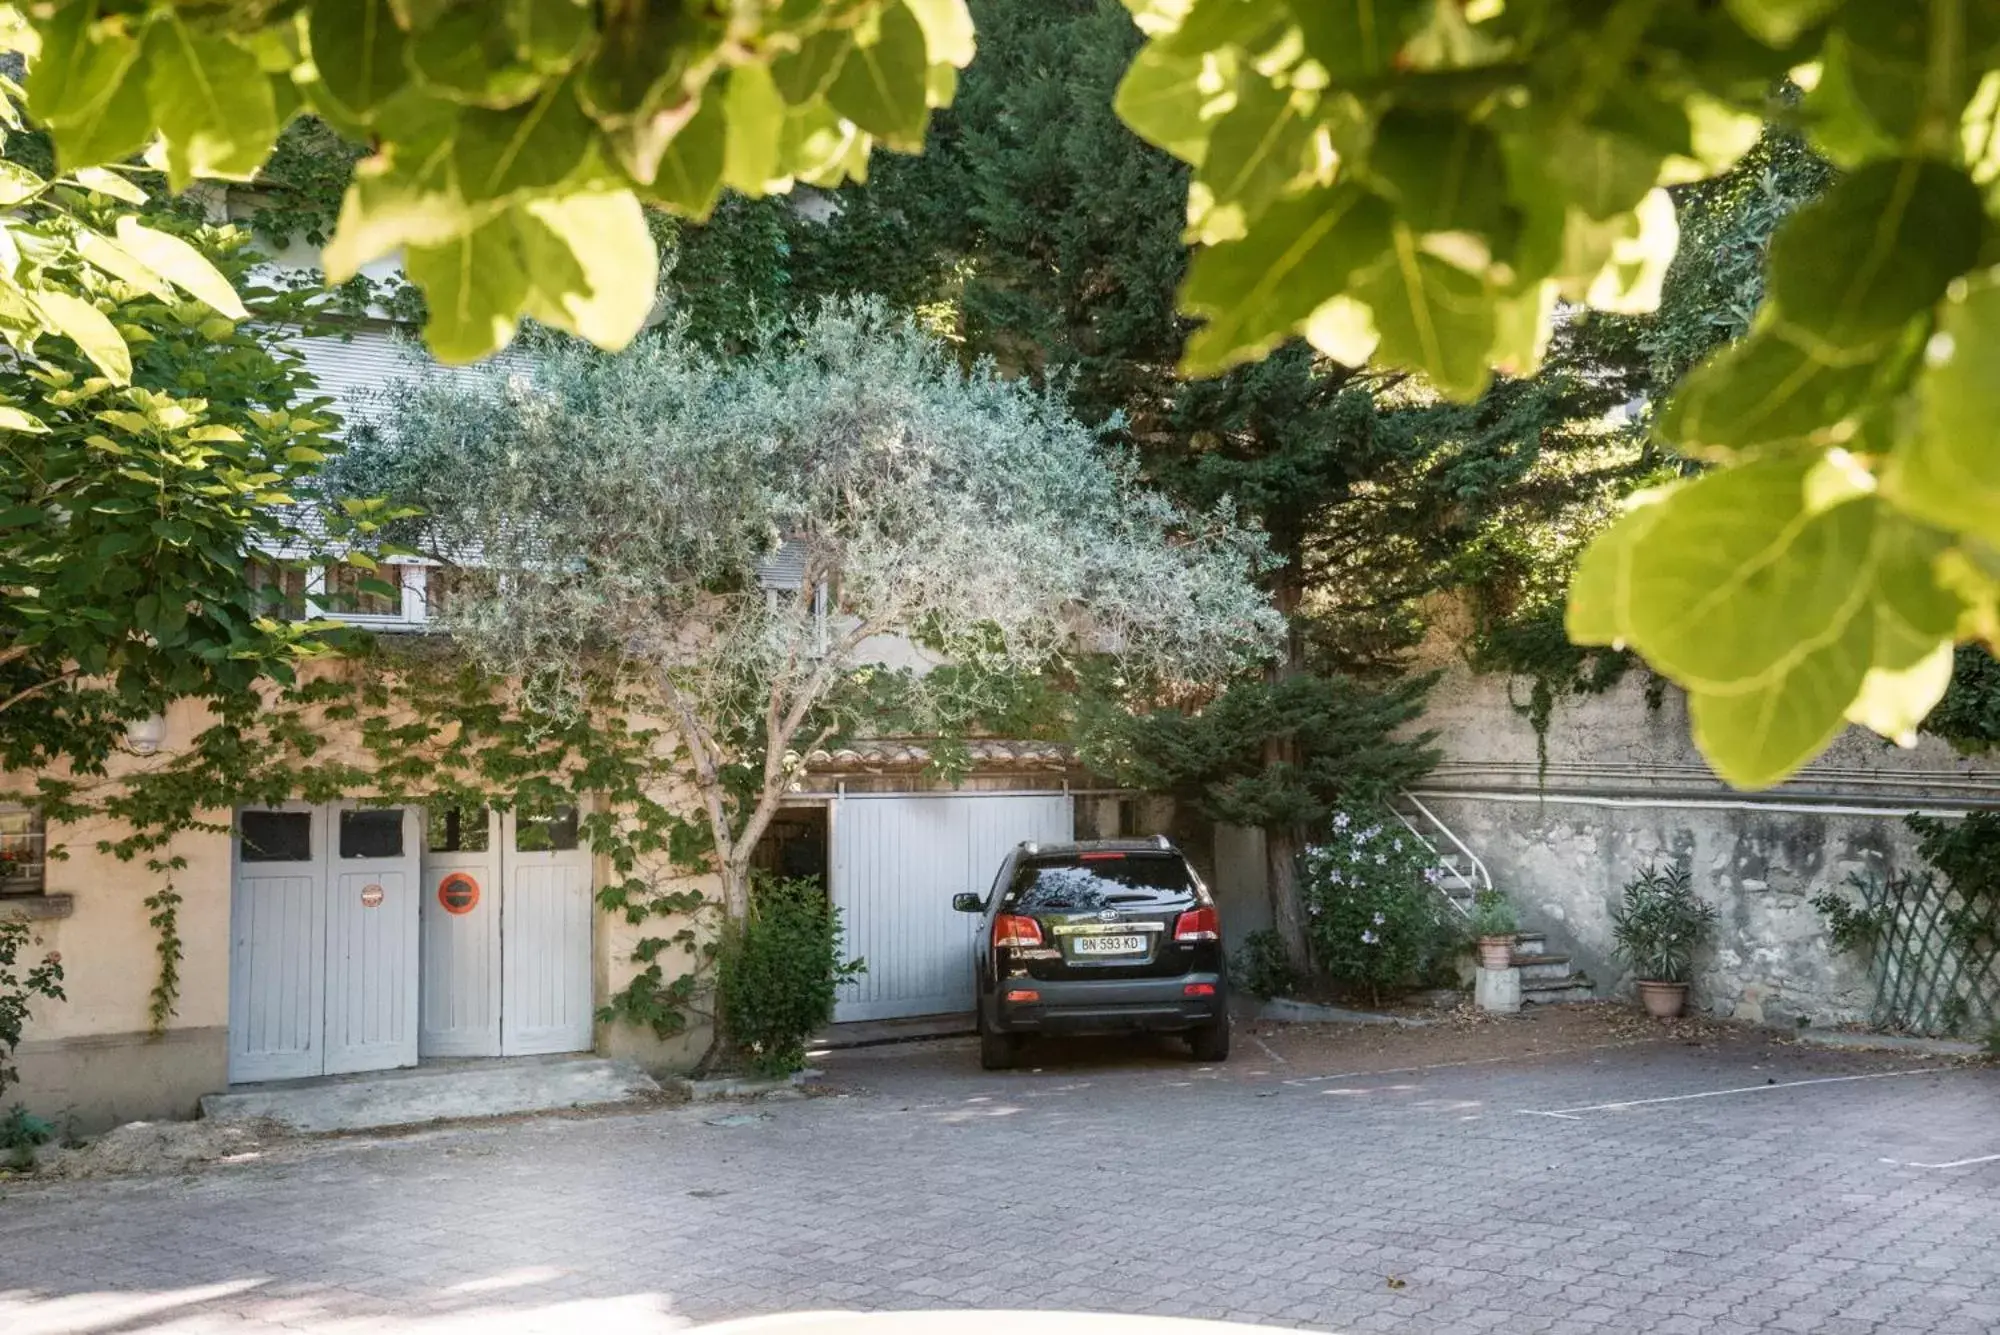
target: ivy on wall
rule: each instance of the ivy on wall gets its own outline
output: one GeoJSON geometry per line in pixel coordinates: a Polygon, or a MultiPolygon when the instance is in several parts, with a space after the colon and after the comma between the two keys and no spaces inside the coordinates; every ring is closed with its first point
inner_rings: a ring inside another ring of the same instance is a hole
{"type": "Polygon", "coordinates": [[[2000,742],[2000,663],[1982,646],[1970,645],[1957,647],[1952,680],[1941,702],[1924,723],[1924,731],[1942,738],[1959,750],[1969,754],[1989,754],[2000,742]]]}
{"type": "MultiPolygon", "coordinates": [[[[368,151],[340,136],[316,116],[304,115],[289,121],[254,183],[235,196],[246,208],[242,219],[266,247],[279,252],[298,242],[321,249],[331,238],[355,165],[368,151]]],[[[337,284],[330,284],[322,267],[304,266],[272,275],[270,281],[284,289],[313,294],[316,315],[342,320],[381,319],[414,328],[428,320],[428,308],[421,290],[398,274],[378,278],[361,272],[337,284]]]]}
{"type": "Polygon", "coordinates": [[[631,982],[608,999],[598,1018],[641,1023],[663,1039],[687,1030],[700,1013],[708,954],[699,923],[711,903],[687,878],[711,870],[707,823],[686,818],[670,802],[685,779],[685,755],[674,735],[641,725],[649,702],[628,684],[609,679],[592,684],[592,709],[575,717],[552,718],[524,705],[506,683],[483,675],[437,640],[397,644],[355,636],[344,651],[294,686],[270,685],[261,703],[237,702],[215,715],[187,748],[158,764],[112,780],[44,772],[18,798],[38,803],[51,824],[106,817],[126,832],[97,842],[98,851],[126,862],[139,861],[165,880],[146,902],[157,938],[158,966],[149,1015],[157,1033],[176,1012],[183,954],[177,915],[183,899],[172,878],[188,865],[172,842],[187,832],[226,834],[237,806],[360,797],[372,804],[501,809],[540,815],[588,795],[596,801],[581,817],[581,834],[606,869],[596,895],[600,907],[636,926],[679,920],[676,930],[643,935],[632,951],[641,968],[631,982]]]}

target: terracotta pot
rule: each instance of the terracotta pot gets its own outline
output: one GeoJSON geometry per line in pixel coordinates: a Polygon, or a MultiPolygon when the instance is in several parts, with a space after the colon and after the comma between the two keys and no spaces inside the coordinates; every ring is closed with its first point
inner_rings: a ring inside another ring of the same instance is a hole
{"type": "Polygon", "coordinates": [[[1667,1019],[1679,1016],[1684,1008],[1689,985],[1685,983],[1650,981],[1638,981],[1637,988],[1641,999],[1649,1013],[1656,1018],[1667,1019]]]}
{"type": "Polygon", "coordinates": [[[1478,944],[1480,967],[1490,970],[1504,970],[1514,967],[1512,955],[1515,938],[1511,936],[1480,937],[1478,944]]]}

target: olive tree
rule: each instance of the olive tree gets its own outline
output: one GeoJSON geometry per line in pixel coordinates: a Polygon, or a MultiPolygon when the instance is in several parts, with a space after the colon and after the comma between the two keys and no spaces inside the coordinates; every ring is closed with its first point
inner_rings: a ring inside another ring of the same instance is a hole
{"type": "MultiPolygon", "coordinates": [[[[716,360],[672,330],[648,335],[617,356],[564,340],[539,347],[533,372],[417,381],[403,388],[345,458],[346,483],[428,511],[416,545],[462,566],[443,624],[483,663],[560,702],[608,664],[642,677],[678,728],[714,841],[730,916],[744,913],[751,853],[810,752],[855,718],[841,703],[860,680],[884,677],[883,661],[975,650],[1023,670],[1049,670],[1075,654],[1104,655],[1146,680],[1220,677],[1274,648],[1280,628],[1254,582],[1266,549],[1226,512],[1191,514],[1138,484],[1135,462],[1107,449],[1052,393],[958,362],[912,324],[869,305],[829,306],[736,359],[716,360]]],[[[920,705],[932,678],[920,666],[899,678],[920,705]]]]}

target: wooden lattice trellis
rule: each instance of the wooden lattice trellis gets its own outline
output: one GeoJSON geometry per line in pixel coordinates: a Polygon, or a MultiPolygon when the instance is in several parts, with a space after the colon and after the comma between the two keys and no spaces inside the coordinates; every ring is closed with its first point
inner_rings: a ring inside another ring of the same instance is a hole
{"type": "Polygon", "coordinates": [[[1878,988],[1874,1020],[1877,1024],[1922,1034],[1984,1036],[2000,1025],[2000,901],[1988,896],[1967,897],[1931,872],[1851,879],[1850,884],[1861,890],[1871,925],[1870,969],[1878,988]]]}

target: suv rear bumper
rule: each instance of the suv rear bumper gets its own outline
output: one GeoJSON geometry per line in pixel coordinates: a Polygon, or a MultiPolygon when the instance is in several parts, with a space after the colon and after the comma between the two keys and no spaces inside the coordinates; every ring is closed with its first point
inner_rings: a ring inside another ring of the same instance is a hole
{"type": "Polygon", "coordinates": [[[1001,986],[987,1002],[989,1027],[999,1033],[1109,1033],[1135,1031],[1178,1032],[1212,1022],[1225,1015],[1227,999],[1223,977],[1217,973],[1191,973],[1169,978],[1048,981],[1016,978],[1001,986]],[[1038,995],[1035,1001],[1009,1001],[1008,991],[1030,990],[1038,995]],[[1213,987],[1212,995],[1191,996],[1186,993],[1190,986],[1213,987]]]}

